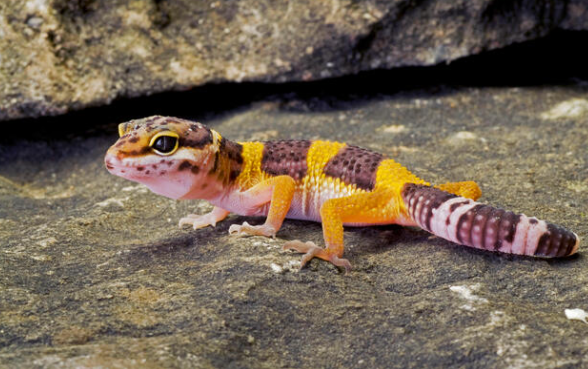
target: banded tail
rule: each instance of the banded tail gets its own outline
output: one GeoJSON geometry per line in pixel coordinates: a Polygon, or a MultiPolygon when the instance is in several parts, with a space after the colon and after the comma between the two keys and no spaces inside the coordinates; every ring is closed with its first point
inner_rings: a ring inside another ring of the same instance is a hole
{"type": "Polygon", "coordinates": [[[577,251],[580,241],[579,237],[574,233],[560,226],[535,218],[479,203],[467,198],[457,196],[429,186],[408,183],[402,189],[402,197],[405,203],[409,214],[419,226],[437,236],[459,244],[486,250],[548,258],[572,255],[577,251]]]}

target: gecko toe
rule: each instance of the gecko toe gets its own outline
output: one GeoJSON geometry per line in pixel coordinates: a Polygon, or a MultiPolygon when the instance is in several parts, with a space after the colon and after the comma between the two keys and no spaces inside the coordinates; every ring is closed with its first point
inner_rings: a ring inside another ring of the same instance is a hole
{"type": "Polygon", "coordinates": [[[229,229],[229,234],[235,236],[254,235],[270,237],[275,237],[276,231],[273,227],[265,224],[256,226],[253,226],[245,222],[241,225],[232,224],[229,229]]]}
{"type": "Polygon", "coordinates": [[[216,227],[216,219],[213,217],[209,214],[200,215],[194,214],[190,214],[184,217],[179,220],[179,227],[181,228],[185,225],[189,225],[193,227],[194,230],[202,228],[209,226],[216,227]]]}
{"type": "Polygon", "coordinates": [[[328,252],[325,249],[318,246],[314,243],[310,241],[304,242],[298,240],[290,241],[284,244],[282,250],[293,250],[304,254],[301,259],[301,270],[312,258],[316,257],[330,262],[334,265],[345,269],[346,273],[350,272],[352,268],[350,262],[346,259],[340,258],[337,256],[328,252]]]}
{"type": "Polygon", "coordinates": [[[332,255],[330,259],[330,262],[339,267],[341,267],[345,269],[345,273],[347,274],[351,272],[352,268],[351,263],[346,259],[337,257],[337,256],[332,255]]]}

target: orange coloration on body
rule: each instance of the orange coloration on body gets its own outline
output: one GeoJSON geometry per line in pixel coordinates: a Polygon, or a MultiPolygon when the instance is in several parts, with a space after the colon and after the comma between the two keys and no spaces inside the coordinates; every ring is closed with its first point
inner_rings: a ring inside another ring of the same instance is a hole
{"type": "MultiPolygon", "coordinates": [[[[322,223],[325,248],[318,247],[311,242],[291,241],[283,246],[303,253],[302,266],[315,256],[350,270],[350,263],[342,258],[344,250],[343,225],[360,226],[380,224],[427,225],[436,220],[435,210],[448,201],[465,200],[445,211],[449,215],[457,206],[471,206],[468,199],[475,200],[482,195],[478,185],[471,181],[440,184],[426,193],[427,201],[411,198],[413,192],[430,185],[399,164],[377,153],[342,143],[325,141],[287,141],[234,143],[201,124],[175,118],[157,116],[121,124],[119,141],[109,149],[105,160],[108,170],[115,174],[147,185],[152,191],[173,198],[207,200],[216,207],[206,215],[190,215],[180,220],[180,226],[190,223],[195,229],[215,224],[225,218],[230,211],[245,215],[268,216],[263,225],[232,225],[229,230],[231,234],[273,236],[278,232],[285,218],[291,218],[318,221],[322,223]],[[415,184],[417,189],[407,189],[407,184],[415,184]]],[[[468,225],[473,227],[474,218],[463,215],[454,233],[468,225]]],[[[510,217],[506,225],[514,227],[518,218],[510,217]]],[[[515,233],[513,229],[502,236],[509,241],[515,233]]],[[[469,234],[479,243],[480,230],[469,234]]]]}
{"type": "Polygon", "coordinates": [[[243,147],[242,155],[244,160],[244,166],[242,171],[236,180],[237,182],[237,186],[242,189],[248,189],[268,177],[261,169],[261,164],[264,145],[260,142],[246,142],[244,143],[240,143],[243,147]]]}

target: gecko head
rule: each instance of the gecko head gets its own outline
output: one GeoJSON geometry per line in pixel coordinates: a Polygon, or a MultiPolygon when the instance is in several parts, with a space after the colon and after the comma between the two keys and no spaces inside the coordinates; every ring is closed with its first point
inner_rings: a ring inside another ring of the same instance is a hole
{"type": "Polygon", "coordinates": [[[153,116],[119,124],[119,140],[109,148],[105,157],[105,165],[110,173],[130,180],[144,184],[154,192],[175,199],[183,197],[200,182],[206,181],[206,175],[214,164],[215,156],[219,149],[220,135],[202,124],[171,117],[153,116]]]}

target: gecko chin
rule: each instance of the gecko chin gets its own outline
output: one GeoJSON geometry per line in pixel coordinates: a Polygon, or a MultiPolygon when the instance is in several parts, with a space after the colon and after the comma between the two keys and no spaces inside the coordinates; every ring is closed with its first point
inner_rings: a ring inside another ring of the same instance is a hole
{"type": "Polygon", "coordinates": [[[153,192],[160,195],[170,198],[175,199],[179,199],[185,196],[190,190],[192,186],[192,183],[176,179],[170,178],[165,179],[159,178],[150,178],[152,179],[141,181],[136,181],[145,185],[153,192]]]}
{"type": "Polygon", "coordinates": [[[128,165],[122,161],[113,156],[107,155],[105,159],[105,166],[110,173],[134,182],[143,184],[149,188],[152,192],[169,198],[176,199],[182,198],[193,188],[194,184],[199,179],[193,173],[187,174],[177,170],[170,166],[163,166],[163,168],[154,168],[153,165],[128,165]]]}

